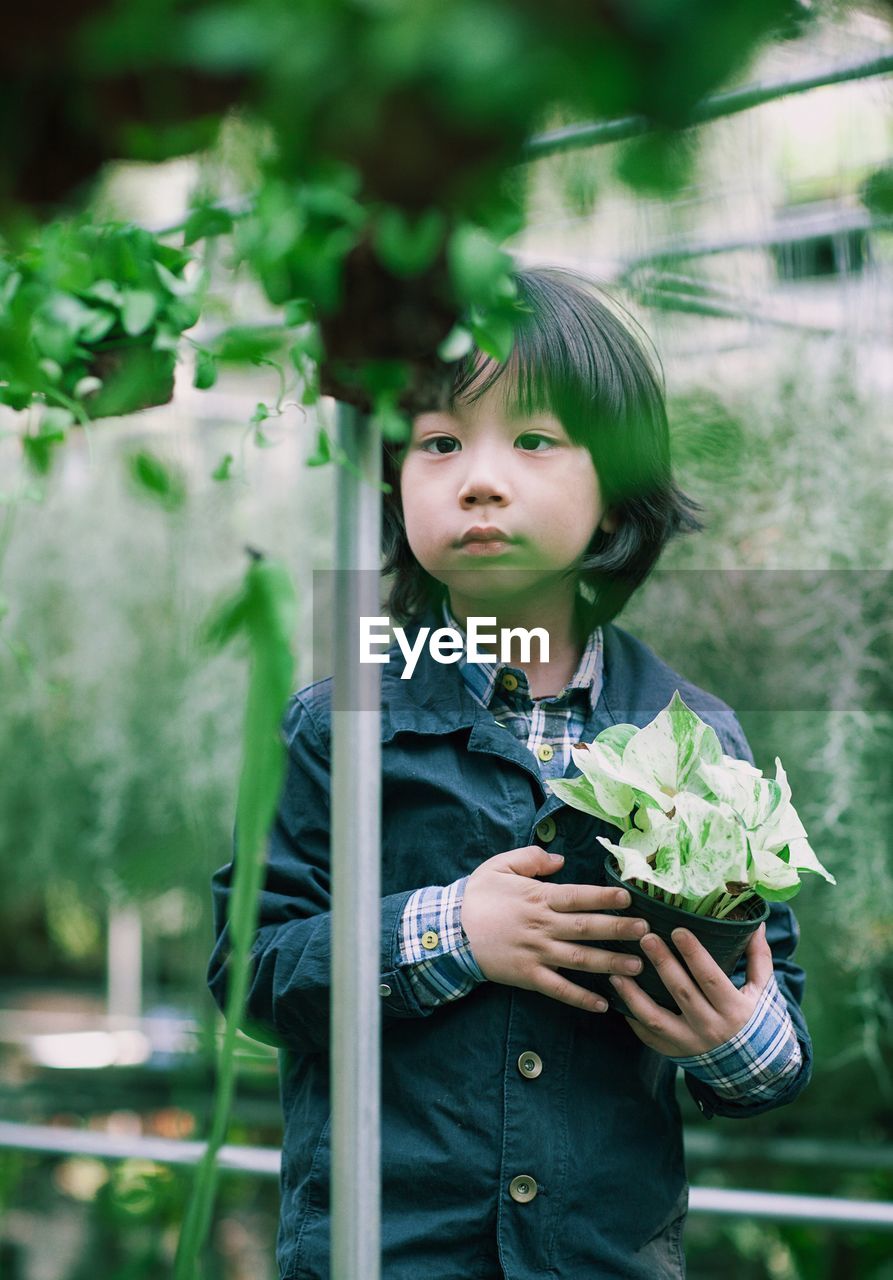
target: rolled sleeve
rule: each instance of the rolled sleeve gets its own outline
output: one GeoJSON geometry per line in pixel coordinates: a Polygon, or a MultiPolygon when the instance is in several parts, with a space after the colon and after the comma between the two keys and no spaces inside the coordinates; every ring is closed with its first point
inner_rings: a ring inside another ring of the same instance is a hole
{"type": "Polygon", "coordinates": [[[461,998],[486,980],[475,959],[461,923],[461,910],[465,887],[469,877],[465,876],[446,886],[426,886],[415,891],[406,902],[401,919],[398,966],[403,967],[419,1003],[427,1008],[461,998]]]}
{"type": "Polygon", "coordinates": [[[738,1032],[722,1044],[701,1054],[671,1059],[687,1072],[710,1086],[721,1097],[734,1101],[740,1100],[763,1102],[775,1099],[785,1093],[801,1068],[802,1056],[795,1029],[774,974],[768,981],[750,1018],[738,1032]]]}

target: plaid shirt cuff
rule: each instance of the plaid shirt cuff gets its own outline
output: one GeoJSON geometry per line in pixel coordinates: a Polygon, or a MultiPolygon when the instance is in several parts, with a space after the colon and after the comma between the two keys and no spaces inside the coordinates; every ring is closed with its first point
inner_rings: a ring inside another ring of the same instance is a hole
{"type": "Polygon", "coordinates": [[[743,1028],[721,1045],[698,1055],[670,1058],[693,1076],[707,1084],[721,1097],[732,1100],[766,1101],[781,1095],[796,1077],[802,1062],[802,1055],[790,1015],[773,973],[762,993],[753,1014],[743,1028]]]}
{"type": "Polygon", "coordinates": [[[476,962],[461,924],[461,908],[465,886],[469,877],[465,876],[447,886],[428,886],[418,889],[407,901],[401,921],[398,965],[406,966],[408,978],[421,1005],[432,1007],[464,996],[486,979],[476,962]]]}

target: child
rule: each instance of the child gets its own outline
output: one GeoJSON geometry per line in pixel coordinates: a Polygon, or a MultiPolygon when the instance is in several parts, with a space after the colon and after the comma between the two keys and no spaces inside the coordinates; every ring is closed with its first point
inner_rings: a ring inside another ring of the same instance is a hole
{"type": "MultiPolygon", "coordinates": [[[[387,612],[413,642],[420,626],[466,629],[469,617],[496,618],[496,627],[547,628],[549,655],[512,648],[509,661],[441,663],[425,647],[408,681],[395,644],[382,671],[381,1013],[382,1275],[386,1280],[668,1279],[685,1275],[682,1236],[689,1199],[675,1086],[678,1066],[702,1114],[746,1118],[794,1100],[811,1075],[811,1042],[800,1008],[805,976],[792,957],[799,933],[791,907],[775,902],[730,981],[694,939],[678,939],[690,976],[656,937],[640,942],[683,1012],[672,1016],[649,999],[631,976],[642,963],[600,948],[603,939],[643,937],[645,923],[604,914],[628,895],[605,886],[597,836],[611,831],[597,820],[561,804],[544,780],[578,774],[569,749],[615,722],[648,723],[677,690],[717,731],[725,753],[753,760],[733,711],[677,674],[611,619],[646,576],[672,533],[700,528],[692,506],[671,480],[666,416],[659,384],[638,342],[579,276],[540,268],[515,273],[528,313],[506,366],[473,354],[459,372],[450,411],[420,414],[405,448],[385,447],[385,571],[393,576],[387,612]],[[611,973],[634,1018],[607,1011],[597,987],[611,973]]],[[[328,1280],[330,1161],[329,1043],[330,949],[329,799],[331,680],[326,678],[295,694],[285,719],[290,768],[271,838],[247,1013],[279,1042],[285,1126],[278,1258],[282,1276],[328,1280]]],[[[213,878],[217,935],[208,984],[223,1008],[231,863],[213,878]]]]}

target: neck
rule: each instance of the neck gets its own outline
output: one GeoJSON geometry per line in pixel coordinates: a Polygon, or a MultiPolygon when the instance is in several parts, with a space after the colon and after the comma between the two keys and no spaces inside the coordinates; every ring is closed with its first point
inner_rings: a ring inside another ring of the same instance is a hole
{"type": "Polygon", "coordinates": [[[528,631],[538,627],[547,629],[549,637],[549,661],[541,661],[539,643],[531,644],[531,661],[521,661],[521,637],[511,637],[509,664],[522,668],[527,675],[532,697],[558,694],[576,670],[585,644],[576,603],[575,584],[565,581],[542,586],[535,599],[513,600],[506,598],[485,602],[449,594],[449,607],[460,626],[466,631],[469,617],[495,617],[497,633],[502,628],[522,628],[528,631]]]}

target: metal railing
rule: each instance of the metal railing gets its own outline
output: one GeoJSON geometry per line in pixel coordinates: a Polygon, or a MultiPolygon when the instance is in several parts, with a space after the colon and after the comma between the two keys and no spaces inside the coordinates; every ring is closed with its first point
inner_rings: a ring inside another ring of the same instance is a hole
{"type": "MultiPolygon", "coordinates": [[[[692,1214],[809,1223],[838,1227],[893,1230],[893,1203],[834,1197],[697,1186],[690,1188],[689,1209],[692,1214]]],[[[0,1122],[0,1147],[48,1155],[86,1156],[104,1160],[141,1159],[169,1165],[196,1165],[206,1148],[203,1142],[117,1135],[59,1127],[0,1122]]],[[[276,1148],[236,1145],[221,1147],[219,1158],[221,1171],[271,1178],[279,1177],[280,1153],[276,1148]]],[[[880,1158],[881,1167],[891,1167],[893,1152],[883,1149],[880,1158]]],[[[371,1259],[375,1275],[378,1271],[378,1259],[371,1259]]],[[[777,1140],[776,1147],[789,1140],[777,1140]]]]}

